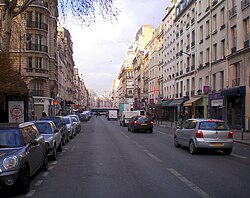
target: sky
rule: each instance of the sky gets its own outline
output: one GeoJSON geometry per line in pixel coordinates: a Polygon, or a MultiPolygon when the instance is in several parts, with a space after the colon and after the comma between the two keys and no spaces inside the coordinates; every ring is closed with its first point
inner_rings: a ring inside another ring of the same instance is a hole
{"type": "Polygon", "coordinates": [[[75,62],[75,66],[83,75],[85,84],[88,89],[93,89],[98,95],[109,94],[113,80],[117,78],[121,67],[124,61],[126,50],[130,42],[135,36],[142,25],[151,24],[156,27],[160,24],[166,13],[166,7],[171,6],[171,0],[116,0],[116,5],[121,11],[117,22],[98,22],[90,27],[82,27],[71,24],[67,24],[65,27],[70,31],[73,43],[73,57],[75,62]]]}

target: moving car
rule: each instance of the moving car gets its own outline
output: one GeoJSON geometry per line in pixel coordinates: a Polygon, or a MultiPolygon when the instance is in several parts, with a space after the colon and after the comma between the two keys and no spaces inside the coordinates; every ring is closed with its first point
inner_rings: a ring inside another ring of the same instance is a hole
{"type": "Polygon", "coordinates": [[[53,121],[49,121],[43,120],[45,121],[38,121],[34,122],[39,131],[42,135],[44,138],[48,156],[51,156],[53,160],[56,160],[57,156],[57,151],[62,151],[62,136],[60,132],[56,127],[54,122],[53,121]]]}
{"type": "Polygon", "coordinates": [[[233,133],[225,122],[221,120],[197,118],[198,119],[189,119],[182,124],[175,132],[174,137],[174,145],[179,148],[181,145],[189,147],[190,154],[195,154],[201,149],[208,149],[221,150],[227,155],[231,154],[233,146],[233,133]]]}
{"type": "Polygon", "coordinates": [[[34,123],[30,122],[26,122],[21,124],[15,124],[1,125],[0,128],[0,187],[5,188],[11,188],[18,189],[21,193],[26,193],[29,191],[30,187],[31,176],[35,174],[41,167],[46,171],[48,166],[48,161],[45,144],[44,138],[39,132],[37,128],[34,123]]]}
{"type": "Polygon", "coordinates": [[[54,122],[57,128],[58,130],[59,128],[59,130],[62,135],[62,143],[64,146],[66,141],[69,142],[69,134],[67,129],[66,124],[62,116],[49,116],[47,117],[41,117],[40,121],[41,120],[49,120],[54,122]]]}
{"type": "Polygon", "coordinates": [[[132,133],[138,131],[149,131],[151,134],[153,131],[153,123],[154,123],[151,117],[149,116],[144,115],[142,116],[135,116],[131,118],[128,124],[128,131],[131,131],[132,133]]]}
{"type": "Polygon", "coordinates": [[[128,125],[129,122],[131,118],[138,115],[138,113],[134,111],[123,111],[121,116],[120,119],[120,126],[124,126],[123,127],[128,125]]]}

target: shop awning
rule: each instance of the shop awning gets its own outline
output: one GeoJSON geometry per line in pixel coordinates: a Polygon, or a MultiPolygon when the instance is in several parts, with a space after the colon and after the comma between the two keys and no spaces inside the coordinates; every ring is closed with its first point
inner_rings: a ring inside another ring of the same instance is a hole
{"type": "Polygon", "coordinates": [[[192,102],[193,104],[194,102],[199,100],[203,97],[192,97],[192,98],[183,104],[183,106],[192,106],[192,102]]]}
{"type": "Polygon", "coordinates": [[[163,107],[169,106],[169,104],[174,100],[166,100],[161,102],[161,106],[165,106],[163,107]]]}
{"type": "Polygon", "coordinates": [[[184,101],[184,99],[182,98],[180,99],[176,99],[171,102],[168,106],[171,107],[173,107],[181,105],[184,101]]]}
{"type": "Polygon", "coordinates": [[[227,89],[221,91],[221,95],[224,96],[234,96],[238,95],[240,96],[244,96],[246,91],[245,90],[245,86],[241,86],[239,87],[235,87],[227,89]]]}

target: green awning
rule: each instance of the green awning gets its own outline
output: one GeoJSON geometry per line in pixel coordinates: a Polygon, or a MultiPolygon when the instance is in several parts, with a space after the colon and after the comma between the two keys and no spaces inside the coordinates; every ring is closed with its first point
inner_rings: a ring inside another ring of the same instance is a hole
{"type": "Polygon", "coordinates": [[[173,100],[165,100],[167,101],[163,101],[160,103],[162,104],[160,105],[165,107],[169,105],[172,101],[173,100]]]}

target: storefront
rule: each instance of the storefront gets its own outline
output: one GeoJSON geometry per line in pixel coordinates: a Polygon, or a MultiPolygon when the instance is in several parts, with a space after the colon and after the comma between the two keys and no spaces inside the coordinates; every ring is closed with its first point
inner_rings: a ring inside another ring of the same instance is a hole
{"type": "Polygon", "coordinates": [[[162,110],[162,114],[163,120],[167,121],[171,121],[170,118],[170,114],[171,116],[170,109],[172,108],[169,108],[169,104],[174,100],[164,100],[161,102],[162,110]]]}
{"type": "Polygon", "coordinates": [[[208,103],[208,109],[209,113],[208,117],[211,118],[223,120],[225,120],[225,108],[224,97],[219,93],[215,93],[213,94],[209,94],[208,103]]]}
{"type": "Polygon", "coordinates": [[[226,121],[231,128],[236,129],[245,129],[245,118],[244,120],[245,112],[245,100],[246,90],[245,86],[239,86],[241,87],[236,87],[224,90],[221,93],[221,95],[225,97],[225,101],[226,107],[225,105],[226,111],[226,121]]]}

